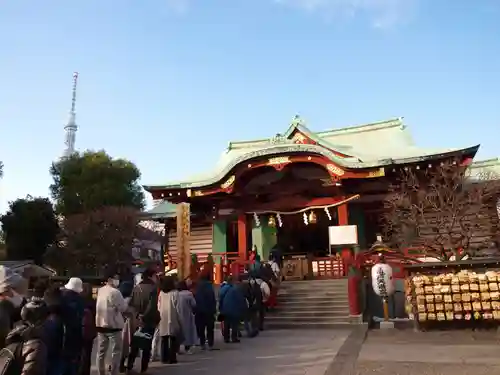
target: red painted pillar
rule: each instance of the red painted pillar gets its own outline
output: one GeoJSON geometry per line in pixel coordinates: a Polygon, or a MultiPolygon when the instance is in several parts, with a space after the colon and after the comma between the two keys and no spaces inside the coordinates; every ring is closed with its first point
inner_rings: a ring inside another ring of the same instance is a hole
{"type": "MultiPolygon", "coordinates": [[[[344,265],[348,279],[348,288],[349,308],[351,316],[357,316],[361,315],[360,301],[359,296],[359,291],[361,278],[357,274],[356,269],[351,269],[352,267],[356,268],[356,265],[350,249],[346,248],[341,250],[341,254],[344,265]]],[[[348,225],[348,207],[346,203],[338,206],[338,221],[339,225],[348,225]]]]}
{"type": "Polygon", "coordinates": [[[246,227],[247,223],[245,214],[243,214],[238,216],[237,222],[238,244],[238,251],[239,259],[244,260],[248,259],[247,258],[247,232],[246,227]]]}
{"type": "MultiPolygon", "coordinates": [[[[338,206],[338,222],[339,226],[344,225],[348,225],[348,208],[347,203],[345,203],[338,206]]],[[[351,253],[350,249],[342,249],[341,251],[341,255],[344,262],[344,264],[348,264],[351,260],[351,253]]]]}

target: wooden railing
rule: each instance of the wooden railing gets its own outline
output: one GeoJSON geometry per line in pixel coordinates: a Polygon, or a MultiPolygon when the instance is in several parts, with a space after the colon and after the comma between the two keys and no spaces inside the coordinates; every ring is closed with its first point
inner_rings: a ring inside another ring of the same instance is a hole
{"type": "Polygon", "coordinates": [[[345,277],[347,275],[347,271],[343,260],[338,257],[332,256],[330,257],[313,258],[312,263],[312,274],[315,279],[333,279],[345,277]]]}

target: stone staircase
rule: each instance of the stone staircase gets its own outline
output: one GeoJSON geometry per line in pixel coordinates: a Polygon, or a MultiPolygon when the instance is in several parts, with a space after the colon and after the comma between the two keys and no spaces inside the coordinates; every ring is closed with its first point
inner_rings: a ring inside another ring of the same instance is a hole
{"type": "Polygon", "coordinates": [[[343,326],[350,325],[348,295],[348,290],[347,277],[342,279],[326,280],[294,281],[286,281],[282,283],[278,297],[278,308],[274,311],[267,314],[265,326],[269,328],[339,328],[343,326]]]}

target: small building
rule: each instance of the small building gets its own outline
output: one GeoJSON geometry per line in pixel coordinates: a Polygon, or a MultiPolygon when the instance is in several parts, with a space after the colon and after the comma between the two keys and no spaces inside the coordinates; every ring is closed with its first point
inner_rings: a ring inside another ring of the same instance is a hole
{"type": "MultiPolygon", "coordinates": [[[[480,145],[461,147],[432,149],[420,147],[413,142],[411,134],[401,118],[320,132],[312,132],[297,115],[285,132],[266,139],[231,142],[212,171],[176,182],[143,186],[155,199],[163,201],[149,212],[151,218],[165,222],[168,237],[167,248],[170,254],[176,254],[175,203],[189,202],[192,216],[190,246],[192,253],[219,253],[236,252],[245,259],[249,250],[255,247],[262,258],[266,259],[273,247],[278,246],[289,256],[309,254],[318,259],[330,256],[332,252],[328,237],[328,226],[357,225],[358,246],[366,249],[375,241],[382,228],[383,201],[391,185],[397,178],[403,168],[433,168],[448,160],[459,160],[462,166],[470,166],[473,173],[500,173],[500,161],[496,159],[472,164],[480,145]]],[[[344,258],[350,255],[339,250],[344,258]]]]}
{"type": "Polygon", "coordinates": [[[55,275],[55,271],[49,268],[44,266],[36,265],[33,261],[27,260],[22,260],[18,261],[0,261],[0,265],[7,267],[27,279],[42,277],[51,277],[55,275]]]}

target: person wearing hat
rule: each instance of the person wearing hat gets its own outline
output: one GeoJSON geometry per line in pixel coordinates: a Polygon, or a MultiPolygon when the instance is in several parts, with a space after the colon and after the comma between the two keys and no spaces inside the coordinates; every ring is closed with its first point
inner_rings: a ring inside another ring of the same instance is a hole
{"type": "Polygon", "coordinates": [[[20,316],[19,315],[20,308],[24,301],[24,296],[18,292],[18,291],[26,281],[23,277],[13,271],[9,268],[4,266],[0,266],[0,348],[5,347],[5,340],[7,335],[12,328],[15,322],[19,320],[20,316]]]}
{"type": "Polygon", "coordinates": [[[62,363],[63,370],[61,375],[73,375],[77,374],[79,364],[83,345],[83,322],[85,307],[85,303],[84,298],[80,295],[83,291],[83,283],[80,278],[72,277],[61,290],[62,300],[62,313],[65,329],[64,343],[62,363]]]}

